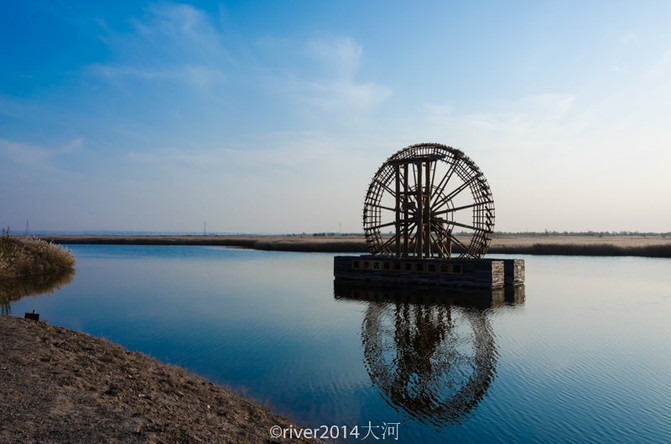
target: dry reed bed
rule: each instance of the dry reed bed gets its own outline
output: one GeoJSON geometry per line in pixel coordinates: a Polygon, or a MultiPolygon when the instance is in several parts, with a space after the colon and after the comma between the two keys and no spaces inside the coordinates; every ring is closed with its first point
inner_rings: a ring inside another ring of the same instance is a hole
{"type": "MultiPolygon", "coordinates": [[[[364,253],[368,251],[363,235],[340,235],[320,236],[298,235],[218,236],[213,235],[207,236],[191,235],[193,236],[50,236],[44,238],[57,243],[72,244],[197,245],[209,245],[230,246],[263,250],[316,252],[364,253]]],[[[671,257],[671,237],[659,235],[636,236],[622,235],[602,236],[580,235],[495,235],[489,252],[495,254],[577,255],[598,256],[622,256],[671,257]]],[[[469,240],[464,237],[459,237],[463,243],[469,240]]],[[[455,248],[454,253],[460,252],[455,248]]]]}
{"type": "Polygon", "coordinates": [[[0,279],[18,279],[32,276],[64,272],[73,269],[76,259],[70,250],[62,246],[35,237],[24,237],[18,238],[10,236],[8,230],[3,229],[0,239],[0,279]]]}
{"type": "Polygon", "coordinates": [[[629,246],[621,246],[609,244],[558,244],[558,243],[546,244],[538,243],[530,245],[517,245],[501,246],[493,245],[489,250],[489,254],[517,254],[540,255],[557,255],[580,256],[629,256],[644,257],[671,258],[671,244],[665,245],[629,246]]]}

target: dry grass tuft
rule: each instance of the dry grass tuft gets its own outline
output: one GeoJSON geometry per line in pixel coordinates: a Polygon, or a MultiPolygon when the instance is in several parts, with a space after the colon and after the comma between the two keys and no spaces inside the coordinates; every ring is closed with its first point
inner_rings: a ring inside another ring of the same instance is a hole
{"type": "Polygon", "coordinates": [[[10,237],[9,229],[2,229],[2,234],[0,238],[0,279],[14,279],[46,274],[57,273],[73,269],[76,262],[75,257],[69,249],[43,240],[31,237],[23,238],[10,237]]]}

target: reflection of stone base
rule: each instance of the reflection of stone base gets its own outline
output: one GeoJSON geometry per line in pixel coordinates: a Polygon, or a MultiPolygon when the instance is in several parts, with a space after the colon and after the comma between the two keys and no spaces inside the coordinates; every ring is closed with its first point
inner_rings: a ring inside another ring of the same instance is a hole
{"type": "Polygon", "coordinates": [[[374,282],[378,284],[399,285],[419,285],[482,288],[498,288],[507,285],[520,285],[524,283],[524,259],[417,259],[386,257],[364,255],[362,256],[335,256],[334,261],[334,275],[336,279],[360,282],[374,282]]]}
{"type": "Polygon", "coordinates": [[[377,302],[386,302],[420,304],[425,305],[450,305],[483,309],[499,307],[505,305],[520,305],[525,303],[525,289],[523,285],[494,288],[461,288],[457,289],[444,287],[403,287],[379,286],[369,282],[359,282],[336,279],[334,283],[334,297],[338,299],[377,302]]]}

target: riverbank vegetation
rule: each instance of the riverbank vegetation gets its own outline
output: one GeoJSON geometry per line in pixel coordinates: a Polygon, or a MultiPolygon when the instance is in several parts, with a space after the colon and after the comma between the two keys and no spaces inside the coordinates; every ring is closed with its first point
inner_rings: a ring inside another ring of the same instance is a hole
{"type": "Polygon", "coordinates": [[[76,259],[70,250],[60,245],[33,237],[16,237],[10,235],[9,227],[2,229],[0,236],[0,279],[17,279],[47,274],[60,273],[73,269],[76,259]]]}
{"type": "MultiPolygon", "coordinates": [[[[504,233],[498,232],[494,234],[488,254],[570,255],[581,256],[610,256],[671,257],[671,233],[601,232],[572,233],[566,232],[516,233],[504,233]]],[[[315,234],[271,235],[78,235],[44,236],[43,238],[56,243],[65,244],[163,245],[203,245],[226,246],[264,250],[341,253],[366,253],[368,249],[363,234],[338,234],[319,233],[315,234]]],[[[467,243],[469,238],[457,232],[456,237],[463,243],[467,243]]],[[[456,255],[460,252],[455,244],[453,251],[456,255]]]]}
{"type": "Polygon", "coordinates": [[[494,244],[489,250],[488,254],[513,254],[546,255],[589,256],[625,256],[648,257],[671,258],[671,244],[649,245],[615,245],[606,243],[594,244],[568,243],[567,244],[553,243],[544,244],[542,243],[535,243],[531,245],[508,245],[502,246],[494,244]]]}

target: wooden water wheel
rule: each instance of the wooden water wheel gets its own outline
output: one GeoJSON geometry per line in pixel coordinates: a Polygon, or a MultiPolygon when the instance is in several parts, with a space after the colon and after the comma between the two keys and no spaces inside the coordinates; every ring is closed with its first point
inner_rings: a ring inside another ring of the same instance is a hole
{"type": "Polygon", "coordinates": [[[462,258],[481,258],[488,250],[492,237],[495,217],[493,197],[489,186],[483,174],[474,162],[460,150],[440,144],[432,143],[413,145],[399,151],[388,159],[378,170],[370,183],[364,203],[363,224],[366,241],[372,255],[381,256],[428,258],[451,258],[454,250],[462,258]]]}

